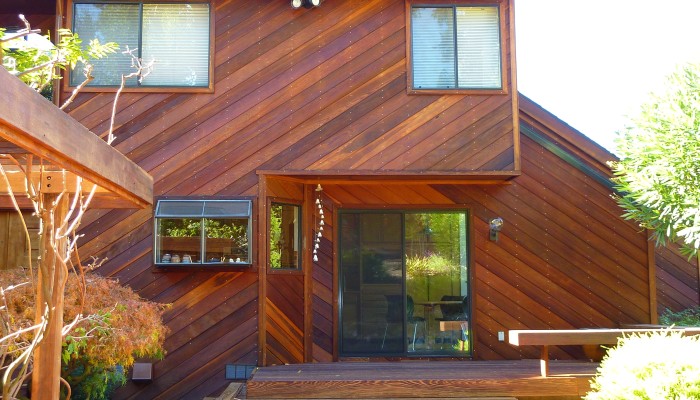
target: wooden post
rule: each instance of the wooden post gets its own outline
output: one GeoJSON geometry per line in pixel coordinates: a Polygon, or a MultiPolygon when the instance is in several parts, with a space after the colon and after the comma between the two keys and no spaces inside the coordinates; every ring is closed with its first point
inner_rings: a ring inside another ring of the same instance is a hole
{"type": "Polygon", "coordinates": [[[540,362],[541,372],[541,376],[546,378],[549,374],[549,362],[548,347],[547,345],[543,345],[541,351],[540,362]]]}
{"type": "MultiPolygon", "coordinates": [[[[32,375],[32,400],[53,400],[59,398],[60,386],[64,293],[67,272],[61,265],[61,261],[55,254],[53,249],[56,230],[66,214],[68,205],[66,195],[56,205],[53,212],[53,217],[47,213],[41,216],[43,228],[40,246],[40,267],[38,272],[35,322],[40,324],[48,303],[50,307],[48,313],[48,322],[43,339],[38,345],[34,354],[34,365],[32,375]]],[[[57,194],[42,193],[43,203],[49,208],[59,198],[57,194]]],[[[66,251],[66,239],[61,239],[55,243],[59,255],[64,255],[66,251]]]]}

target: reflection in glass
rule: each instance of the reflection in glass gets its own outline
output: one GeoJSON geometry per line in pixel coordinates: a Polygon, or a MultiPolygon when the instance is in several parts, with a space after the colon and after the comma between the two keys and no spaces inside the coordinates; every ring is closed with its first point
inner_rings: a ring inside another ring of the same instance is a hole
{"type": "Polygon", "coordinates": [[[274,269],[300,269],[300,254],[299,250],[300,232],[300,207],[297,205],[272,203],[270,211],[270,252],[269,257],[270,267],[274,269]]]}
{"type": "Polygon", "coordinates": [[[341,355],[372,355],[376,354],[469,356],[471,352],[469,337],[470,329],[470,312],[467,265],[467,221],[465,212],[397,212],[391,213],[347,212],[340,215],[341,355]]]}

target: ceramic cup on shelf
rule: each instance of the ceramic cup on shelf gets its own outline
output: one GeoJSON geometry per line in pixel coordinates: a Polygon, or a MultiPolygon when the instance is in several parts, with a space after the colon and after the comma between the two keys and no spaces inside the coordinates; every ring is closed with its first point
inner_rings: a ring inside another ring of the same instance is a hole
{"type": "Polygon", "coordinates": [[[179,255],[176,254],[171,257],[171,262],[174,263],[180,263],[181,261],[181,259],[179,255]]]}
{"type": "Polygon", "coordinates": [[[184,263],[191,263],[192,261],[192,259],[190,255],[186,254],[184,256],[183,254],[182,261],[184,263]]]}
{"type": "Polygon", "coordinates": [[[161,257],[161,262],[166,263],[170,263],[171,261],[171,256],[168,252],[161,257]]]}

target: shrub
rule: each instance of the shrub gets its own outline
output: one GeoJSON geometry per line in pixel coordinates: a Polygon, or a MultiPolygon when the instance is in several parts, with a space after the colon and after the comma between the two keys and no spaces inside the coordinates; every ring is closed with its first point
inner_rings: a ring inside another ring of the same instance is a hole
{"type": "Polygon", "coordinates": [[[617,346],[609,350],[607,355],[603,360],[597,374],[592,383],[593,390],[585,396],[585,400],[640,399],[658,400],[665,399],[700,399],[700,336],[683,336],[678,332],[663,332],[643,335],[635,335],[620,339],[617,346]]]}
{"type": "Polygon", "coordinates": [[[664,325],[687,326],[700,327],[700,306],[686,309],[678,312],[674,312],[667,308],[659,318],[659,322],[664,325]]]}
{"type": "MultiPolygon", "coordinates": [[[[135,358],[163,358],[163,345],[167,331],[161,319],[164,306],[142,299],[129,288],[119,285],[118,281],[93,274],[86,274],[85,278],[87,290],[81,314],[88,316],[64,337],[62,360],[62,376],[71,386],[74,398],[88,398],[93,399],[108,398],[110,389],[126,382],[128,368],[133,365],[135,358]]],[[[34,320],[34,290],[32,285],[26,285],[6,293],[9,317],[13,331],[32,325],[34,320]]],[[[69,274],[65,296],[64,323],[71,322],[80,310],[79,276],[69,274]]],[[[0,271],[0,286],[4,287],[28,280],[23,270],[0,271]]],[[[22,337],[20,341],[29,342],[34,334],[29,332],[22,337]]]]}

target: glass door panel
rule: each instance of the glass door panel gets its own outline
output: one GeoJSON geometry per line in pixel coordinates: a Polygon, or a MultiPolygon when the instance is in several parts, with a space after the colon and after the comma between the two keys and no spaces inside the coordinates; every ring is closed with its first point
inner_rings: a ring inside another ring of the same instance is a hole
{"type": "Polygon", "coordinates": [[[340,238],[341,303],[341,355],[352,355],[400,354],[404,352],[404,336],[402,238],[402,215],[398,213],[341,213],[340,218],[340,238]]]}
{"type": "Polygon", "coordinates": [[[468,291],[466,223],[466,214],[462,212],[405,213],[405,239],[406,273],[405,278],[407,299],[411,299],[414,305],[413,318],[417,326],[423,320],[426,332],[423,342],[420,337],[416,337],[415,352],[436,355],[456,355],[465,356],[470,354],[469,333],[469,316],[470,312],[468,291]]]}
{"type": "Polygon", "coordinates": [[[434,355],[467,356],[471,354],[470,335],[470,312],[468,286],[466,212],[357,212],[344,212],[340,214],[340,352],[342,356],[400,355],[434,355]]]}

